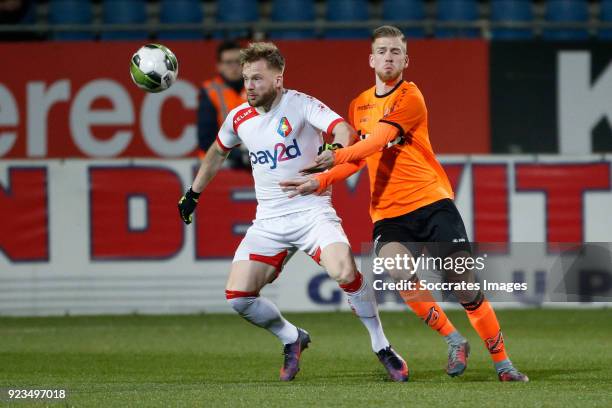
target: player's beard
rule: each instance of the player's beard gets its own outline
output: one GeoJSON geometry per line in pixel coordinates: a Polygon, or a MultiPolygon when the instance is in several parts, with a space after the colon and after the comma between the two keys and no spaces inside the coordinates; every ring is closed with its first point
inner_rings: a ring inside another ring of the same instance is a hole
{"type": "Polygon", "coordinates": [[[398,79],[399,76],[401,75],[402,71],[393,71],[387,72],[383,71],[381,72],[376,72],[376,74],[381,81],[386,83],[391,82],[393,82],[398,79]]]}
{"type": "Polygon", "coordinates": [[[271,89],[264,93],[258,96],[254,101],[248,100],[249,105],[253,107],[262,107],[265,111],[269,111],[273,102],[277,95],[277,91],[273,86],[271,89]]]}

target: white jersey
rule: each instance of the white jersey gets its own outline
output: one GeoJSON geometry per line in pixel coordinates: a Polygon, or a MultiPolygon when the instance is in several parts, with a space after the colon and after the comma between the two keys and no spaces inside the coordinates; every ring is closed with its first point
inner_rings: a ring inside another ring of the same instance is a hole
{"type": "Polygon", "coordinates": [[[284,90],[279,103],[268,112],[262,113],[245,102],[231,111],[226,118],[219,132],[217,139],[222,148],[228,150],[243,143],[249,151],[258,203],[256,219],[263,219],[280,216],[319,207],[331,207],[331,194],[329,190],[320,195],[299,196],[292,198],[287,198],[287,193],[282,191],[278,183],[282,180],[294,178],[299,175],[299,171],[313,161],[317,155],[319,146],[323,143],[321,131],[331,133],[335,125],[343,120],[340,116],[315,98],[293,90],[284,90]]]}

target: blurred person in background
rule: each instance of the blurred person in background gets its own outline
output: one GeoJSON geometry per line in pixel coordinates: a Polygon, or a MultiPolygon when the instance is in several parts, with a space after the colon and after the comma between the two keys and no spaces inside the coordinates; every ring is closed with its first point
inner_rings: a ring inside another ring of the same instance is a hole
{"type": "Polygon", "coordinates": [[[25,15],[28,9],[31,2],[30,0],[0,0],[0,24],[11,24],[20,22],[25,15]]]}
{"type": "MultiPolygon", "coordinates": [[[[17,24],[22,23],[31,7],[34,7],[31,0],[0,0],[0,24],[17,24]]],[[[0,40],[21,40],[42,39],[34,32],[30,32],[24,31],[22,32],[0,32],[0,40]]]]}
{"type": "MultiPolygon", "coordinates": [[[[230,111],[246,101],[246,95],[242,75],[242,68],[240,64],[240,45],[234,41],[224,41],[217,47],[217,75],[210,79],[204,81],[200,90],[197,124],[198,132],[198,151],[200,158],[203,158],[215,139],[223,122],[230,111]]],[[[241,169],[250,169],[250,162],[247,151],[243,148],[237,148],[230,153],[228,160],[231,167],[241,169]]]]}

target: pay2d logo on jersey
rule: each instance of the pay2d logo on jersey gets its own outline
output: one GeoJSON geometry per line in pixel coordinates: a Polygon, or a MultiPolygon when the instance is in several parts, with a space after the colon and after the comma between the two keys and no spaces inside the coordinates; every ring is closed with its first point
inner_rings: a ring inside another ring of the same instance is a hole
{"type": "Polygon", "coordinates": [[[301,152],[296,139],[294,137],[292,144],[286,145],[284,143],[280,143],[275,144],[272,151],[268,150],[262,150],[250,153],[250,157],[252,165],[260,164],[263,165],[270,165],[270,169],[276,169],[278,163],[299,157],[301,152]]]}

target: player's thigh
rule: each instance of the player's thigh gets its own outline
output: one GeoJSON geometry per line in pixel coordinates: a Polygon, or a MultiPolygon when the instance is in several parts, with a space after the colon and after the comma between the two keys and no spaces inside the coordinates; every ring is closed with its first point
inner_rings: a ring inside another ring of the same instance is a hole
{"type": "Polygon", "coordinates": [[[383,259],[383,265],[391,265],[391,267],[385,269],[394,280],[410,280],[416,278],[415,272],[409,268],[412,263],[403,260],[421,255],[423,243],[414,242],[416,238],[411,229],[411,223],[406,221],[406,216],[401,216],[394,219],[385,219],[375,223],[373,232],[374,240],[374,249],[377,257],[383,259]],[[392,261],[385,261],[390,258],[392,261]]]}
{"type": "Polygon", "coordinates": [[[351,282],[355,279],[355,275],[357,270],[352,252],[349,245],[343,242],[334,242],[324,247],[321,251],[320,262],[331,278],[342,284],[346,284],[351,282]]]}
{"type": "Polygon", "coordinates": [[[472,277],[463,266],[464,260],[472,256],[472,248],[461,216],[453,201],[449,199],[436,203],[437,207],[430,215],[425,223],[425,228],[427,236],[427,251],[430,256],[445,258],[455,258],[457,262],[445,263],[448,265],[453,265],[453,268],[445,270],[445,272],[453,272],[456,278],[462,280],[472,277]]]}
{"type": "MultiPolygon", "coordinates": [[[[477,282],[473,268],[468,267],[472,263],[467,261],[472,255],[471,245],[460,213],[452,200],[442,200],[426,222],[426,229],[432,242],[428,244],[427,250],[431,256],[438,257],[444,259],[443,265],[447,265],[442,271],[444,281],[460,284],[477,282]],[[445,261],[450,258],[452,262],[445,261]]],[[[479,294],[479,290],[457,290],[452,291],[461,303],[471,303],[479,294]]],[[[464,285],[460,286],[456,287],[467,287],[464,285]]]]}
{"type": "Polygon", "coordinates": [[[244,260],[234,262],[233,261],[226,285],[226,290],[232,291],[253,292],[258,292],[268,283],[275,279],[277,272],[276,267],[271,265],[255,261],[244,260]]]}
{"type": "Polygon", "coordinates": [[[324,207],[302,212],[295,216],[293,228],[294,230],[290,235],[290,244],[308,254],[318,263],[320,263],[321,254],[324,248],[335,243],[343,243],[349,246],[349,242],[342,227],[340,218],[336,214],[334,209],[330,207],[324,207]]]}
{"type": "Polygon", "coordinates": [[[258,291],[266,284],[271,282],[278,276],[290,254],[290,247],[276,231],[273,224],[256,220],[248,230],[236,251],[227,284],[226,290],[249,291],[258,291]]]}
{"type": "Polygon", "coordinates": [[[453,256],[460,256],[463,252],[471,253],[471,245],[461,216],[453,201],[448,199],[432,204],[432,210],[424,225],[424,238],[428,243],[427,250],[431,256],[439,257],[443,258],[453,256]]]}
{"type": "Polygon", "coordinates": [[[404,262],[404,259],[411,258],[415,255],[402,243],[398,242],[387,242],[379,244],[376,256],[383,259],[382,265],[384,265],[387,272],[395,281],[406,280],[414,280],[417,278],[416,271],[410,267],[414,264],[410,262],[404,262]],[[386,261],[387,259],[391,259],[391,261],[386,261]]]}

